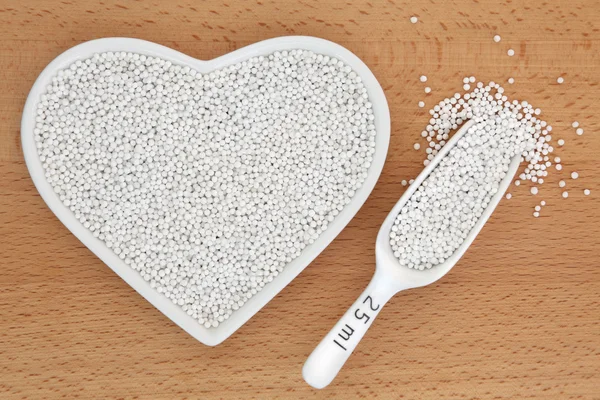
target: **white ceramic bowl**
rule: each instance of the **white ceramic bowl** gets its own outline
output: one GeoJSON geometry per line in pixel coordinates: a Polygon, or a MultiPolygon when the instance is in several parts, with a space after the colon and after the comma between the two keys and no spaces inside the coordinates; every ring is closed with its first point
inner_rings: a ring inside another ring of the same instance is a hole
{"type": "Polygon", "coordinates": [[[390,132],[390,121],[388,105],[382,89],[371,71],[357,56],[338,44],[315,37],[290,36],[271,39],[256,43],[209,61],[198,60],[174,50],[151,42],[129,38],[106,38],[85,42],[66,51],[53,60],[38,77],[29,94],[23,112],[21,127],[22,145],[26,163],[34,183],[45,202],[67,228],[84,244],[123,279],[147,300],[178,325],[202,343],[212,346],[219,344],[231,335],[255,314],[289,283],[332,241],[354,216],[370,194],[380,174],[387,154],[390,132]],[[374,160],[369,170],[369,176],[350,202],[315,243],[305,248],[301,255],[284,268],[280,274],[227,320],[215,328],[205,328],[165,297],[157,292],[134,270],[127,265],[79,222],[68,208],[64,206],[45,178],[43,168],[37,153],[33,133],[37,103],[47,86],[58,72],[77,60],[87,58],[96,53],[112,51],[128,51],[163,58],[181,65],[185,65],[204,73],[260,55],[264,55],[277,51],[291,49],[304,49],[331,56],[341,60],[352,68],[363,80],[373,106],[377,134],[374,160]]]}

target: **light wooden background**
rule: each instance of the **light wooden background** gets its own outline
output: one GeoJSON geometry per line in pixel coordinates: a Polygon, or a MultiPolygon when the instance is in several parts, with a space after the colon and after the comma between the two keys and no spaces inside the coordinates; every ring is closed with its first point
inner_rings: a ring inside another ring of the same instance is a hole
{"type": "Polygon", "coordinates": [[[349,2],[344,0],[254,1],[49,1],[1,0],[0,5],[0,399],[39,398],[226,398],[539,399],[600,398],[600,163],[600,5],[595,1],[493,1],[450,0],[349,2]],[[199,344],[141,298],[62,226],[38,195],[28,175],[20,147],[20,117],[26,96],[38,73],[59,53],[80,42],[105,36],[129,36],[150,40],[207,60],[262,39],[291,34],[319,36],[338,42],[354,52],[370,66],[387,93],[392,119],[392,136],[386,165],[371,198],[340,236],[287,288],[225,343],[213,349],[199,344]],[[424,153],[411,150],[429,117],[416,103],[424,99],[429,106],[460,89],[463,76],[473,74],[482,79],[504,82],[512,75],[517,83],[505,86],[509,96],[531,101],[555,128],[553,137],[566,139],[566,146],[557,151],[566,169],[553,172],[534,199],[526,185],[512,191],[513,200],[504,199],[469,251],[450,274],[432,286],[399,294],[390,302],[334,383],[323,391],[312,390],[301,378],[301,368],[307,356],[369,281],[374,269],[374,242],[380,223],[405,189],[398,182],[418,175],[424,153]],[[575,169],[581,179],[567,182],[571,197],[563,201],[557,183],[575,169]],[[543,198],[548,204],[539,220],[532,217],[533,207],[543,198]],[[418,77],[425,73],[434,92],[426,97],[418,77]],[[569,124],[578,119],[586,134],[577,137],[569,124]],[[505,54],[511,46],[517,53],[512,59],[505,54]],[[411,15],[419,16],[418,25],[408,22],[411,15]],[[584,199],[582,189],[591,188],[592,195],[584,199]],[[499,44],[491,39],[496,32],[503,37],[499,44]],[[555,84],[559,74],[565,77],[564,85],[555,84]]]}

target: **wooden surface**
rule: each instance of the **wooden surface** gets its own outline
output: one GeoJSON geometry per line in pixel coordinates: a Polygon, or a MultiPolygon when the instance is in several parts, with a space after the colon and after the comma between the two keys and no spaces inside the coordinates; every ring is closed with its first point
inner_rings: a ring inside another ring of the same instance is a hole
{"type": "Polygon", "coordinates": [[[356,3],[343,0],[274,2],[269,0],[185,2],[2,0],[0,10],[0,399],[34,398],[235,398],[530,399],[600,398],[600,253],[600,162],[600,5],[595,1],[405,1],[393,0],[356,3]],[[41,200],[29,178],[20,147],[20,117],[26,96],[37,75],[59,53],[80,42],[105,36],[128,36],[151,40],[201,59],[210,59],[259,40],[289,34],[320,36],[341,43],[362,58],[378,77],[388,97],[392,120],[390,151],[381,179],[364,207],[338,238],[289,286],[225,343],[213,349],[200,344],[148,304],[68,232],[41,200]],[[482,79],[503,82],[513,76],[517,83],[505,86],[509,97],[527,100],[543,110],[545,117],[554,127],[553,137],[567,140],[557,152],[566,168],[559,174],[554,169],[535,199],[527,186],[512,189],[513,199],[503,201],[468,252],[451,273],[431,287],[401,293],[389,303],[335,382],[323,391],[313,390],[302,381],[301,368],[307,356],[369,281],[374,269],[374,242],[380,223],[405,189],[398,182],[418,175],[424,153],[411,150],[428,120],[427,107],[460,89],[463,76],[473,74],[482,79]],[[569,198],[563,201],[557,183],[575,169],[580,173],[579,181],[568,180],[569,198]],[[543,198],[548,203],[539,219],[532,218],[533,207],[543,198]],[[434,92],[426,97],[418,77],[425,73],[434,92]],[[577,137],[569,124],[578,119],[586,134],[577,137]],[[505,54],[511,46],[517,53],[512,59],[505,54]],[[411,15],[419,16],[418,25],[408,22],[411,15]],[[584,199],[582,189],[591,188],[592,195],[584,199]],[[494,33],[502,35],[501,43],[493,43],[494,33]],[[418,109],[417,101],[426,100],[427,108],[418,109]],[[566,83],[555,84],[561,74],[566,83]]]}

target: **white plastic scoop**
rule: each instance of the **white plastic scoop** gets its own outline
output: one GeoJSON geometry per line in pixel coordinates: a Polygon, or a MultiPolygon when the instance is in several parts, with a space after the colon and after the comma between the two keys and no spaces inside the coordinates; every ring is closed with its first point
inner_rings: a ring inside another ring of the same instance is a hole
{"type": "Polygon", "coordinates": [[[494,195],[480,218],[464,241],[451,257],[441,264],[426,270],[417,270],[402,266],[394,256],[389,241],[389,234],[397,216],[404,205],[421,184],[470,127],[475,124],[472,120],[463,125],[415,180],[413,184],[409,187],[388,215],[379,231],[376,244],[376,271],[371,281],[365,290],[329,333],[325,337],[310,355],[303,367],[303,376],[306,382],[315,388],[320,389],[331,383],[367,331],[382,308],[392,296],[403,290],[425,286],[437,281],[450,271],[471,244],[500,201],[518,169],[522,155],[517,155],[512,159],[505,177],[500,184],[498,192],[494,195]]]}

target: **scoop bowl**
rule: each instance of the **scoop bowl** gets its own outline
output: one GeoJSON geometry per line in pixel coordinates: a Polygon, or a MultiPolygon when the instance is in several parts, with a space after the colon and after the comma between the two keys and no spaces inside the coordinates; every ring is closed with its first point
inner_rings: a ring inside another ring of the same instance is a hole
{"type": "Polygon", "coordinates": [[[371,281],[365,290],[310,355],[303,367],[303,377],[308,384],[318,389],[324,388],[332,382],[371,325],[383,306],[397,293],[403,290],[425,286],[435,282],[448,273],[466,251],[482,228],[500,201],[516,173],[520,163],[521,155],[513,157],[506,175],[500,183],[498,192],[493,196],[484,212],[462,244],[445,262],[426,270],[419,270],[401,266],[394,256],[389,241],[389,234],[398,214],[407,201],[445,156],[474,124],[472,120],[462,126],[408,188],[387,216],[378,233],[376,244],[376,271],[371,281]]]}

